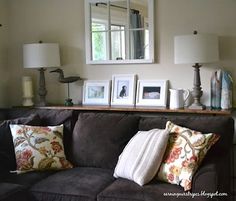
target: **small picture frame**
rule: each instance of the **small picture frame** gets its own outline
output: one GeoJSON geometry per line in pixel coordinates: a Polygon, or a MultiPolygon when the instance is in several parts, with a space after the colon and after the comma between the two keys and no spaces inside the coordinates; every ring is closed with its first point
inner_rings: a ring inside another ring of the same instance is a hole
{"type": "Polygon", "coordinates": [[[135,104],[135,100],[136,82],[136,75],[134,74],[118,74],[112,76],[112,88],[111,101],[111,105],[117,105],[130,106],[134,106],[135,104]]]}
{"type": "Polygon", "coordinates": [[[137,95],[136,102],[136,106],[155,106],[166,107],[167,103],[168,81],[166,80],[138,80],[137,89],[137,95]]]}
{"type": "Polygon", "coordinates": [[[83,93],[83,105],[109,105],[110,103],[110,93],[111,81],[109,80],[88,80],[84,82],[83,93]]]}

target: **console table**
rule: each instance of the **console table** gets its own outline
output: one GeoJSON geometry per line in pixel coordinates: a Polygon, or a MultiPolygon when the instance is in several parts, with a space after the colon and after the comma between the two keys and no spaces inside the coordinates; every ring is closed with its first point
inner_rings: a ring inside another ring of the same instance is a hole
{"type": "Polygon", "coordinates": [[[232,115],[232,111],[234,110],[214,110],[210,108],[208,108],[204,110],[181,109],[171,109],[159,107],[133,107],[119,106],[121,107],[115,106],[87,106],[83,105],[65,106],[55,106],[51,105],[53,106],[34,107],[36,108],[47,109],[67,109],[71,110],[88,111],[104,111],[123,112],[143,113],[177,113],[182,114],[180,113],[187,114],[196,114],[215,115],[232,115]]]}

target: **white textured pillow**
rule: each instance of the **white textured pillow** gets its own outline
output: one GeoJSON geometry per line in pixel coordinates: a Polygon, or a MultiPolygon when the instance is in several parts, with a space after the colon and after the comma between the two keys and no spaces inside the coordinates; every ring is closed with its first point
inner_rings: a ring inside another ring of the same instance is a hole
{"type": "Polygon", "coordinates": [[[114,177],[118,178],[119,177],[125,178],[133,181],[142,186],[152,180],[152,179],[156,174],[162,161],[163,156],[166,148],[169,136],[169,131],[165,130],[157,129],[153,129],[148,131],[139,131],[129,142],[124,149],[120,156],[114,172],[114,177]]]}

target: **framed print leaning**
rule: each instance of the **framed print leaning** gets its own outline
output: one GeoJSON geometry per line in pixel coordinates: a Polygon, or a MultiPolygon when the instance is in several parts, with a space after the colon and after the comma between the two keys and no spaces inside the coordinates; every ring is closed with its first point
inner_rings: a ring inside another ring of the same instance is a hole
{"type": "Polygon", "coordinates": [[[132,74],[118,74],[112,76],[112,88],[111,101],[111,105],[119,105],[134,106],[135,102],[136,81],[136,75],[132,74]]]}
{"type": "Polygon", "coordinates": [[[166,107],[167,101],[168,81],[166,80],[138,80],[137,89],[136,106],[157,106],[166,107]]]}
{"type": "Polygon", "coordinates": [[[88,80],[84,82],[83,93],[83,105],[109,105],[110,103],[110,88],[111,84],[110,80],[88,80]]]}

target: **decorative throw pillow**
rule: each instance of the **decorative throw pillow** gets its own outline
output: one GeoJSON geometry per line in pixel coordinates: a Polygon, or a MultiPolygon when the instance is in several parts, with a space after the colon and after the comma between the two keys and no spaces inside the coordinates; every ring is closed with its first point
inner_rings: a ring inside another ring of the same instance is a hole
{"type": "Polygon", "coordinates": [[[17,125],[11,124],[10,127],[13,139],[15,150],[17,168],[16,173],[22,173],[30,171],[41,170],[52,170],[72,168],[72,164],[68,161],[66,159],[64,151],[63,142],[63,125],[57,126],[51,126],[45,127],[22,125],[17,125]]]}
{"type": "Polygon", "coordinates": [[[149,131],[139,131],[129,142],[124,149],[120,156],[114,172],[114,177],[118,178],[119,177],[125,178],[133,181],[137,183],[142,186],[150,181],[156,174],[158,170],[162,160],[167,144],[169,136],[169,132],[167,130],[153,129],[149,131]]]}
{"type": "Polygon", "coordinates": [[[158,179],[166,182],[179,185],[183,187],[185,191],[190,190],[191,188],[191,182],[193,176],[207,152],[211,147],[219,139],[218,135],[211,133],[207,134],[203,134],[200,132],[176,125],[172,122],[168,121],[166,125],[166,129],[170,131],[170,136],[165,154],[161,165],[158,174],[158,179]]]}

